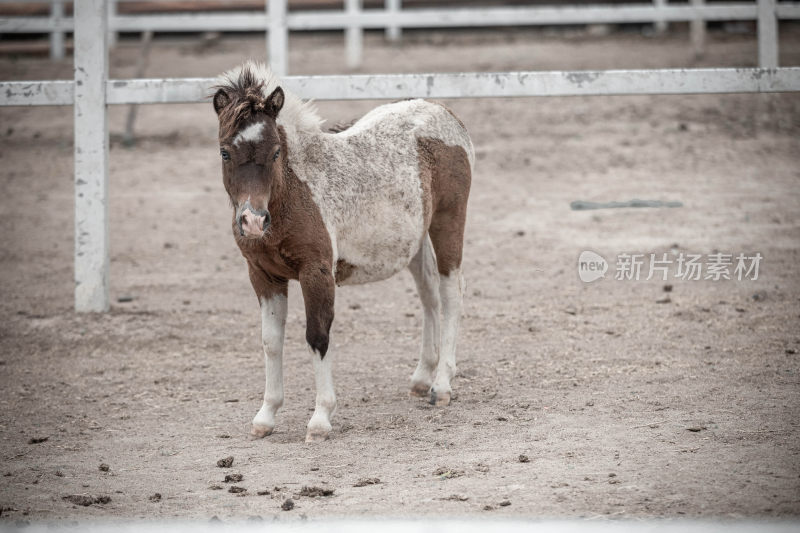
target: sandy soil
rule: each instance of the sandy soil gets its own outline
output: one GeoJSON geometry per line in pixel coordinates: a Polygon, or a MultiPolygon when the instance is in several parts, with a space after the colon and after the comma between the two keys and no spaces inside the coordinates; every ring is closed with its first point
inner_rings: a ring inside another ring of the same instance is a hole
{"type": "MultiPolygon", "coordinates": [[[[466,239],[465,268],[468,285],[453,405],[438,409],[406,395],[418,351],[421,315],[410,275],[338,291],[332,346],[340,405],[330,441],[312,447],[302,442],[313,404],[313,377],[303,339],[304,321],[298,286],[292,285],[285,357],[286,402],[275,435],[256,442],[246,440],[249,421],[260,405],[264,385],[257,304],[229,230],[229,210],[220,179],[214,116],[210,104],[140,108],[136,148],[120,146],[125,108],[113,108],[110,174],[112,312],[102,315],[73,314],[71,108],[0,109],[0,429],[0,504],[3,520],[120,517],[309,517],[353,515],[613,516],[783,516],[800,514],[800,328],[800,167],[800,95],[728,95],[724,96],[570,98],[450,101],[472,133],[478,155],[466,239]],[[630,281],[604,280],[585,285],[577,278],[577,256],[587,248],[613,259],[618,253],[762,253],[758,281],[680,281],[630,281]],[[683,208],[571,211],[572,200],[610,201],[634,198],[682,201],[683,208]],[[84,507],[63,500],[66,495],[110,496],[110,501],[84,507]],[[301,496],[303,486],[332,489],[333,496],[301,496]],[[234,456],[232,468],[217,468],[217,459],[234,456]],[[243,474],[239,483],[224,483],[227,474],[243,474]],[[378,478],[381,483],[355,487],[363,478],[378,478]],[[296,502],[292,511],[280,510],[286,497],[296,502]],[[248,490],[238,495],[227,491],[232,484],[248,490]]],[[[377,34],[369,36],[364,72],[754,65],[755,37],[714,33],[705,59],[693,60],[685,33],[654,39],[626,33],[604,38],[524,32],[410,35],[401,47],[386,46],[377,34]]],[[[232,38],[204,48],[190,41],[158,42],[148,75],[212,76],[247,56],[262,55],[262,39],[232,38]]],[[[293,37],[291,63],[295,73],[344,72],[340,35],[293,37]]],[[[70,66],[39,59],[2,58],[3,79],[70,77],[70,66]]],[[[331,123],[361,115],[376,102],[320,103],[331,123]]],[[[137,47],[125,44],[112,54],[113,76],[132,75],[137,47]]],[[[782,36],[783,65],[800,65],[800,34],[789,26],[782,36]]]]}

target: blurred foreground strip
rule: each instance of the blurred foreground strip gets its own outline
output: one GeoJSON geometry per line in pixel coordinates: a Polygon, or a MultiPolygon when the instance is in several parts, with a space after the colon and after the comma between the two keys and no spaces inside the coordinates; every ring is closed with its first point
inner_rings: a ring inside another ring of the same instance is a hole
{"type": "Polygon", "coordinates": [[[188,532],[193,533],[216,532],[233,532],[242,533],[267,531],[274,532],[310,532],[385,533],[413,533],[417,532],[456,533],[484,533],[488,531],[500,531],[507,533],[535,532],[540,533],[730,533],[794,533],[800,529],[800,521],[755,521],[705,520],[701,521],[676,519],[664,520],[610,520],[606,518],[595,520],[543,520],[487,519],[474,518],[466,519],[397,520],[391,519],[359,520],[335,519],[331,520],[301,519],[298,514],[297,519],[278,519],[255,517],[247,519],[232,519],[228,521],[215,518],[209,521],[166,521],[161,523],[152,521],[102,523],[98,522],[69,523],[62,525],[54,522],[5,524],[0,524],[0,531],[34,533],[60,531],[79,531],[87,533],[147,533],[188,532]]]}

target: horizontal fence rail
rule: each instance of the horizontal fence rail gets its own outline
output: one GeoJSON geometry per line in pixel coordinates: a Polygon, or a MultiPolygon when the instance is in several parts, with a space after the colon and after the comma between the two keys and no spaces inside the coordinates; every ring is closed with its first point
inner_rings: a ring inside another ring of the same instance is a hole
{"type": "MultiPolygon", "coordinates": [[[[756,20],[757,8],[755,2],[731,2],[722,4],[700,5],[663,5],[641,4],[617,5],[583,5],[556,7],[419,8],[395,10],[378,9],[360,10],[354,13],[345,11],[317,11],[289,12],[285,18],[289,30],[327,30],[344,29],[354,24],[363,28],[385,28],[394,26],[408,28],[551,25],[610,23],[651,23],[655,21],[676,22],[698,20],[711,21],[756,20]]],[[[184,32],[215,31],[263,31],[268,27],[269,17],[265,11],[240,12],[140,15],[121,15],[108,17],[109,30],[135,32],[145,31],[184,32]]],[[[27,17],[0,17],[0,33],[48,33],[52,31],[73,31],[73,18],[27,17]]],[[[776,14],[779,19],[800,19],[800,2],[781,2],[776,5],[776,14]]]]}
{"type": "MultiPolygon", "coordinates": [[[[288,0],[264,0],[265,10],[245,12],[230,11],[211,13],[198,12],[192,13],[118,15],[115,7],[116,1],[109,0],[106,24],[110,42],[114,42],[117,32],[152,32],[263,31],[267,33],[269,58],[275,72],[284,75],[288,73],[288,31],[344,30],[346,35],[346,65],[352,68],[360,66],[363,48],[363,30],[368,29],[385,29],[388,39],[397,41],[403,28],[432,28],[530,26],[575,24],[654,23],[657,31],[663,32],[670,22],[690,22],[692,47],[696,56],[702,55],[706,21],[758,20],[759,29],[759,67],[770,68],[777,66],[777,22],[782,19],[800,19],[800,2],[778,2],[774,0],[736,1],[707,5],[704,0],[690,0],[688,5],[670,5],[667,0],[653,0],[649,3],[546,6],[415,8],[403,9],[401,0],[385,0],[385,9],[362,9],[362,0],[345,0],[343,10],[288,12],[288,0]]],[[[74,30],[74,19],[64,16],[63,0],[50,0],[51,12],[49,16],[0,17],[0,33],[50,33],[51,57],[59,59],[64,56],[64,34],[74,30]]]]}
{"type": "MultiPolygon", "coordinates": [[[[283,78],[283,86],[303,97],[318,100],[394,99],[414,97],[433,98],[451,98],[620,95],[740,93],[800,91],[800,66],[774,69],[746,68],[578,71],[534,71],[530,72],[399,74],[311,76],[287,76],[283,78]]],[[[150,104],[207,102],[211,87],[218,81],[214,78],[168,79],[144,79],[110,80],[106,82],[106,100],[108,104],[150,104]]],[[[0,106],[72,105],[74,86],[72,81],[40,81],[28,82],[0,82],[0,106]]]]}

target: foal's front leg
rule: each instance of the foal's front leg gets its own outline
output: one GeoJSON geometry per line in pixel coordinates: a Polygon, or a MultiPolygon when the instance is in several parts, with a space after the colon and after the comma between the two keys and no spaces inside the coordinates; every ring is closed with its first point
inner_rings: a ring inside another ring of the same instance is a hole
{"type": "Polygon", "coordinates": [[[275,426],[275,414],[282,405],[284,400],[282,369],[282,361],[284,334],[288,306],[287,301],[288,283],[284,281],[274,281],[256,267],[250,266],[250,273],[251,282],[259,299],[262,321],[262,341],[265,358],[266,376],[265,394],[262,406],[252,421],[251,437],[261,438],[272,433],[275,426]]]}
{"type": "Polygon", "coordinates": [[[314,442],[326,440],[331,430],[330,418],[336,407],[336,398],[333,384],[332,369],[332,355],[328,350],[330,329],[334,315],[334,307],[335,285],[333,275],[329,266],[323,262],[315,262],[304,267],[300,272],[299,279],[303,293],[307,319],[306,337],[311,353],[314,369],[316,392],[315,411],[307,426],[306,442],[314,442]]]}

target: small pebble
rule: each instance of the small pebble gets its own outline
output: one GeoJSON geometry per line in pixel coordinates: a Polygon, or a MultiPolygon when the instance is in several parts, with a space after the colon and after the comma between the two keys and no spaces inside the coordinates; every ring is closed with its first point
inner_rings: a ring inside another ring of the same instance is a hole
{"type": "Polygon", "coordinates": [[[370,485],[379,484],[380,484],[380,479],[378,478],[363,478],[359,480],[352,486],[357,487],[362,487],[370,485]]]}
{"type": "Polygon", "coordinates": [[[108,472],[110,469],[109,465],[104,463],[101,463],[98,468],[100,471],[104,472],[108,472]]]}
{"type": "Polygon", "coordinates": [[[291,499],[287,499],[282,503],[281,508],[284,511],[289,511],[293,509],[295,505],[293,500],[290,498],[291,499]]]}
{"type": "Polygon", "coordinates": [[[518,459],[520,463],[526,463],[530,462],[529,456],[522,454],[520,455],[519,455],[518,459]]]}
{"type": "Polygon", "coordinates": [[[218,467],[223,468],[230,468],[232,465],[234,461],[234,457],[232,456],[228,456],[228,457],[220,459],[216,463],[218,467]]]}

